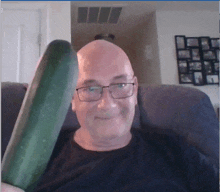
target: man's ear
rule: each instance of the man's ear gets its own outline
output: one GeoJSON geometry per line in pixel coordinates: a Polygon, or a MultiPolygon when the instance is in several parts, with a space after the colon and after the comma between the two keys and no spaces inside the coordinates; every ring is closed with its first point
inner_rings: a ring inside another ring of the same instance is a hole
{"type": "Polygon", "coordinates": [[[75,102],[74,95],[73,95],[71,103],[72,105],[72,111],[75,112],[76,111],[75,108],[75,102]]]}
{"type": "Polygon", "coordinates": [[[134,78],[135,87],[134,88],[134,93],[136,97],[135,101],[135,105],[139,104],[138,103],[137,99],[138,95],[138,80],[136,76],[134,78]]]}

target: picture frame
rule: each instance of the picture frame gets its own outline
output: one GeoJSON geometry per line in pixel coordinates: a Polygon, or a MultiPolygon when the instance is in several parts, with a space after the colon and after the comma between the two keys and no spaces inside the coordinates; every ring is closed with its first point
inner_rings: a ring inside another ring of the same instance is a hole
{"type": "Polygon", "coordinates": [[[203,76],[203,75],[202,71],[196,71],[194,72],[193,73],[193,84],[199,86],[206,84],[205,83],[203,76]]]}
{"type": "Polygon", "coordinates": [[[187,73],[188,71],[188,64],[186,60],[178,60],[178,68],[180,73],[187,73]]]}
{"type": "Polygon", "coordinates": [[[191,51],[188,49],[184,49],[182,50],[177,50],[177,58],[180,59],[191,59],[191,51]]]}
{"type": "Polygon", "coordinates": [[[219,61],[220,50],[216,49],[216,60],[219,61]]]}
{"type": "Polygon", "coordinates": [[[178,35],[180,36],[175,36],[175,41],[177,50],[178,49],[185,49],[186,47],[185,36],[178,35]]]}
{"type": "Polygon", "coordinates": [[[203,60],[216,60],[217,59],[216,56],[216,51],[214,50],[207,50],[203,51],[203,60]]]}
{"type": "Polygon", "coordinates": [[[206,83],[209,84],[219,84],[219,76],[216,74],[212,74],[210,75],[206,75],[206,83]]]}
{"type": "Polygon", "coordinates": [[[201,60],[199,48],[195,48],[197,49],[191,49],[192,53],[191,52],[192,58],[192,60],[197,61],[201,60]]]}
{"type": "Polygon", "coordinates": [[[179,76],[179,80],[180,84],[192,84],[193,82],[193,74],[191,73],[180,73],[179,76]]]}
{"type": "Polygon", "coordinates": [[[214,64],[214,70],[215,72],[219,72],[219,62],[214,62],[213,66],[214,64]]]}
{"type": "Polygon", "coordinates": [[[219,69],[220,63],[219,65],[220,47],[220,38],[215,38],[217,37],[212,38],[208,36],[192,37],[187,37],[184,35],[175,35],[177,65],[179,77],[179,84],[193,84],[197,86],[202,85],[214,84],[218,84],[220,76],[219,76],[219,69]]]}
{"type": "Polygon", "coordinates": [[[199,38],[197,37],[187,37],[186,40],[186,46],[189,47],[199,47],[199,38]]]}
{"type": "Polygon", "coordinates": [[[188,62],[189,64],[189,71],[201,71],[202,69],[202,63],[199,61],[190,61],[188,62]]]}
{"type": "Polygon", "coordinates": [[[220,39],[218,38],[210,38],[211,44],[211,48],[218,49],[219,49],[220,43],[220,39]]]}
{"type": "Polygon", "coordinates": [[[200,45],[202,50],[209,50],[210,48],[210,37],[201,37],[199,38],[200,40],[200,45]]]}
{"type": "Polygon", "coordinates": [[[212,74],[212,62],[210,61],[203,61],[204,68],[205,74],[212,74]]]}

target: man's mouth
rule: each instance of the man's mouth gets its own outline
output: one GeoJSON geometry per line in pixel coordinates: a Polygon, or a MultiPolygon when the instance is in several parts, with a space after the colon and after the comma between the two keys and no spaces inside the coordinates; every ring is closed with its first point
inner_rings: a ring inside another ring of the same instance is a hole
{"type": "Polygon", "coordinates": [[[109,120],[114,118],[112,117],[95,117],[95,119],[104,120],[109,120]]]}

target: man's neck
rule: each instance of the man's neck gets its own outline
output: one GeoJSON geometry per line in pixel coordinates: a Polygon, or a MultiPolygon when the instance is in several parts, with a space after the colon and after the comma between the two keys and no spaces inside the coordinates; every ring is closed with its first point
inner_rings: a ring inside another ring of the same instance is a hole
{"type": "Polygon", "coordinates": [[[132,137],[131,133],[129,132],[126,134],[122,136],[115,137],[109,138],[100,138],[92,136],[86,129],[81,128],[77,130],[74,135],[74,141],[83,148],[87,150],[96,151],[109,151],[119,149],[124,147],[128,145],[132,137]]]}

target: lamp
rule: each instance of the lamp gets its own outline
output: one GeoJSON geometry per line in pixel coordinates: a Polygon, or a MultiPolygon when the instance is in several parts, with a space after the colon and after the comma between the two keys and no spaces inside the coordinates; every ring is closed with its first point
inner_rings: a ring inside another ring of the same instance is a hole
{"type": "Polygon", "coordinates": [[[113,42],[114,38],[115,40],[115,35],[111,34],[99,34],[95,36],[94,39],[96,40],[103,39],[108,41],[113,42]]]}

